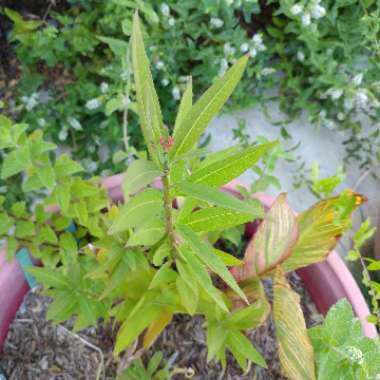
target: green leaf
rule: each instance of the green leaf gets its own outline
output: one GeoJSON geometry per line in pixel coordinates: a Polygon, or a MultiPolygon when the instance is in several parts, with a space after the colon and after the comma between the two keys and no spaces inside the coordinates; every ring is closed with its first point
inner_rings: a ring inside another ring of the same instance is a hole
{"type": "Polygon", "coordinates": [[[238,177],[251,167],[265,154],[278,144],[277,142],[271,142],[273,143],[264,144],[247,148],[237,152],[210,164],[202,167],[193,173],[188,180],[189,182],[196,183],[206,184],[212,187],[220,187],[225,184],[238,177]]]}
{"type": "Polygon", "coordinates": [[[116,342],[114,350],[114,354],[117,355],[130,345],[153,321],[160,313],[160,309],[155,305],[143,305],[138,312],[132,313],[131,317],[127,318],[122,325],[117,335],[116,342]]]}
{"type": "Polygon", "coordinates": [[[152,261],[153,265],[157,266],[161,266],[166,257],[168,257],[170,254],[170,247],[167,240],[165,239],[164,241],[157,249],[154,253],[152,261]]]}
{"type": "Polygon", "coordinates": [[[207,356],[207,362],[211,361],[217,354],[221,349],[224,349],[225,342],[227,338],[228,332],[224,327],[224,326],[217,322],[209,321],[207,324],[207,347],[208,351],[207,356]]]}
{"type": "Polygon", "coordinates": [[[127,246],[135,246],[139,245],[150,246],[156,243],[164,236],[165,232],[165,228],[163,220],[159,219],[154,219],[149,221],[139,228],[132,234],[127,243],[127,246]]]}
{"type": "Polygon", "coordinates": [[[68,155],[66,154],[61,154],[56,160],[54,165],[54,169],[56,177],[60,179],[83,171],[83,167],[78,163],[70,159],[68,155]]]}
{"type": "Polygon", "coordinates": [[[122,185],[124,197],[126,200],[131,195],[152,182],[156,178],[163,174],[152,161],[141,159],[133,161],[128,168],[124,176],[122,185]]]}
{"type": "Polygon", "coordinates": [[[72,258],[76,258],[78,250],[78,244],[73,235],[69,232],[64,232],[60,237],[59,242],[60,240],[60,247],[72,258]]]}
{"type": "Polygon", "coordinates": [[[70,205],[71,195],[71,186],[70,182],[66,182],[59,184],[60,185],[55,188],[56,201],[62,212],[66,212],[68,209],[70,205]]]}
{"type": "Polygon", "coordinates": [[[59,289],[67,289],[71,287],[67,279],[59,272],[50,268],[28,267],[27,271],[35,277],[37,281],[43,284],[47,287],[53,287],[59,289]]]}
{"type": "Polygon", "coordinates": [[[262,217],[263,213],[261,205],[257,202],[244,202],[236,198],[228,193],[217,190],[210,187],[206,185],[200,184],[195,184],[187,182],[183,182],[176,185],[176,190],[186,195],[197,199],[203,201],[228,209],[233,210],[240,213],[247,214],[251,214],[253,218],[262,217]]]}
{"type": "Polygon", "coordinates": [[[41,242],[45,242],[53,244],[56,244],[58,241],[57,237],[53,229],[48,225],[43,225],[40,229],[38,233],[38,238],[41,242]]]}
{"type": "Polygon", "coordinates": [[[121,109],[125,108],[124,101],[124,97],[121,95],[120,95],[109,100],[108,100],[105,106],[105,112],[106,116],[110,116],[111,114],[117,110],[123,110],[121,109]]]}
{"type": "Polygon", "coordinates": [[[34,223],[31,221],[21,220],[16,222],[16,225],[15,236],[19,238],[23,238],[30,237],[35,235],[35,230],[34,223]]]}
{"type": "Polygon", "coordinates": [[[165,328],[170,322],[172,320],[173,314],[169,312],[165,311],[162,311],[153,321],[148,328],[145,334],[144,333],[143,344],[144,349],[148,349],[154,342],[165,328]]]}
{"type": "Polygon", "coordinates": [[[166,263],[158,270],[156,272],[154,276],[151,281],[148,289],[153,289],[153,288],[161,286],[161,285],[175,282],[177,277],[177,272],[170,268],[170,263],[166,263]]]}
{"type": "Polygon", "coordinates": [[[95,308],[92,302],[84,296],[81,294],[78,298],[79,302],[79,306],[80,312],[75,322],[73,330],[76,332],[81,330],[89,326],[95,326],[97,321],[95,308]]]}
{"type": "Polygon", "coordinates": [[[266,218],[260,225],[254,236],[246,248],[244,259],[244,266],[234,269],[234,275],[240,281],[259,275],[269,271],[282,262],[290,255],[298,237],[298,228],[295,215],[287,203],[286,194],[282,193],[277,198],[267,214],[266,218]]]}
{"type": "Polygon", "coordinates": [[[213,286],[211,279],[207,271],[203,265],[193,253],[181,245],[178,249],[180,254],[187,264],[186,268],[191,272],[194,278],[205,291],[216,303],[222,310],[228,312],[228,309],[218,289],[213,286]]]}
{"type": "Polygon", "coordinates": [[[226,266],[238,266],[243,265],[243,261],[240,260],[234,256],[218,249],[214,249],[214,253],[219,257],[226,266]]]}
{"type": "Polygon", "coordinates": [[[211,120],[216,116],[233,91],[243,74],[248,59],[245,55],[237,61],[227,72],[223,77],[216,80],[214,84],[210,87],[192,107],[187,113],[182,122],[178,125],[173,136],[174,140],[174,144],[169,152],[171,157],[182,155],[192,149],[211,120]]]}
{"type": "Polygon", "coordinates": [[[214,253],[212,248],[207,244],[194,232],[190,228],[186,226],[177,226],[177,228],[184,240],[204,264],[205,264],[215,273],[222,279],[244,300],[248,303],[248,301],[243,291],[242,291],[232,275],[221,259],[216,255],[214,253]]]}
{"type": "Polygon", "coordinates": [[[78,303],[77,298],[72,296],[72,293],[69,291],[60,291],[58,292],[54,292],[54,299],[53,303],[49,307],[46,316],[47,320],[52,320],[56,323],[60,323],[70,318],[76,307],[78,303]]]}
{"type": "Polygon", "coordinates": [[[313,349],[308,336],[302,310],[300,306],[300,297],[290,287],[279,266],[275,273],[274,284],[273,311],[278,342],[278,348],[282,373],[287,377],[293,380],[310,380],[315,379],[314,356],[313,349]]]}
{"type": "Polygon", "coordinates": [[[319,202],[314,205],[309,209],[297,216],[299,228],[299,238],[289,257],[282,265],[285,271],[289,272],[314,263],[322,261],[336,245],[339,238],[351,225],[351,212],[362,203],[364,199],[360,194],[354,193],[348,190],[340,196],[326,199],[319,202]],[[340,209],[342,202],[342,196],[347,197],[352,204],[348,210],[342,213],[340,209]]]}
{"type": "Polygon", "coordinates": [[[167,135],[167,131],[163,127],[162,116],[158,98],[155,90],[153,81],[149,66],[149,62],[145,52],[144,43],[141,31],[139,17],[136,11],[133,20],[133,29],[131,41],[132,45],[132,59],[138,110],[143,136],[149,151],[153,159],[157,162],[158,159],[155,150],[158,146],[161,137],[167,135]]]}
{"type": "Polygon", "coordinates": [[[192,106],[193,91],[192,88],[192,78],[190,77],[187,83],[187,85],[181,100],[178,111],[175,123],[174,132],[174,134],[176,130],[181,123],[184,119],[191,108],[192,106]]]}
{"type": "Polygon", "coordinates": [[[3,163],[1,170],[1,179],[6,179],[10,177],[19,173],[24,170],[30,165],[31,161],[29,146],[27,145],[19,148],[6,155],[5,155],[3,163]]]}
{"type": "Polygon", "coordinates": [[[117,56],[120,57],[125,56],[128,48],[128,44],[127,42],[123,40],[110,37],[102,36],[97,36],[97,39],[104,43],[108,45],[113,53],[117,56]]]}
{"type": "MultiPolygon", "coordinates": [[[[267,368],[266,362],[262,356],[253,346],[246,336],[239,331],[229,331],[227,339],[227,344],[233,354],[238,361],[239,354],[254,363],[259,365],[264,368],[267,368]]],[[[241,367],[245,370],[245,365],[241,367]]]]}
{"type": "Polygon", "coordinates": [[[74,211],[78,220],[79,224],[83,225],[81,226],[86,226],[88,221],[88,217],[89,217],[86,203],[84,199],[80,199],[79,202],[77,202],[73,205],[74,211]]]}
{"type": "Polygon", "coordinates": [[[253,220],[253,216],[248,213],[245,214],[228,209],[219,207],[207,207],[192,213],[183,219],[181,223],[188,226],[192,229],[197,232],[201,232],[218,231],[230,228],[253,220]]]}
{"type": "Polygon", "coordinates": [[[176,287],[182,304],[190,315],[194,315],[197,309],[198,303],[199,294],[198,291],[194,292],[194,287],[190,287],[186,281],[180,276],[178,276],[176,280],[176,287]]]}
{"type": "Polygon", "coordinates": [[[11,260],[13,259],[17,249],[18,249],[19,245],[17,239],[12,236],[11,236],[7,238],[6,253],[6,258],[7,260],[11,260]]]}
{"type": "Polygon", "coordinates": [[[132,227],[140,226],[149,219],[163,212],[163,201],[162,194],[160,191],[153,189],[148,189],[136,195],[126,204],[119,208],[119,212],[110,229],[110,233],[115,233],[124,231],[132,227]]]}
{"type": "Polygon", "coordinates": [[[48,188],[48,189],[52,188],[55,184],[55,173],[52,166],[51,165],[50,161],[47,159],[48,160],[44,160],[42,167],[39,167],[37,173],[40,180],[44,187],[48,188]]]}

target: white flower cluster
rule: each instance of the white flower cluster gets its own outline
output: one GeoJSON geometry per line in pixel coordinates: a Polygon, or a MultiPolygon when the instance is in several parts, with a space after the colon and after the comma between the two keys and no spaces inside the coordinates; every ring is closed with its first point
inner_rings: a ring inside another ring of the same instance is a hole
{"type": "Polygon", "coordinates": [[[82,162],[81,162],[85,170],[89,172],[93,172],[97,170],[98,166],[98,164],[94,161],[88,158],[84,159],[83,158],[82,162]]]}
{"type": "Polygon", "coordinates": [[[353,346],[348,346],[345,350],[346,353],[351,361],[360,365],[363,364],[364,358],[362,351],[358,348],[353,346]]]}
{"type": "Polygon", "coordinates": [[[102,82],[100,86],[100,89],[103,94],[108,92],[109,88],[109,87],[108,83],[104,82],[102,82]]]}
{"type": "Polygon", "coordinates": [[[211,17],[210,20],[210,27],[213,29],[219,29],[224,26],[224,21],[222,19],[215,17],[211,17]]]}
{"type": "Polygon", "coordinates": [[[86,102],[86,108],[89,110],[94,110],[100,107],[102,103],[98,98],[94,98],[89,100],[86,102]]]}
{"type": "Polygon", "coordinates": [[[167,22],[170,27],[173,27],[175,24],[175,19],[170,14],[170,8],[168,4],[166,3],[162,3],[160,9],[161,12],[165,19],[167,19],[167,22]]]}
{"type": "Polygon", "coordinates": [[[42,128],[44,128],[46,125],[46,120],[43,118],[38,118],[37,121],[38,126],[42,128]]]}
{"type": "Polygon", "coordinates": [[[27,111],[31,111],[34,107],[38,105],[39,101],[39,94],[37,93],[33,93],[29,96],[31,97],[26,96],[22,96],[21,99],[22,103],[24,104],[27,111]]]}
{"type": "Polygon", "coordinates": [[[172,90],[172,94],[173,98],[177,101],[180,100],[181,96],[181,92],[179,87],[178,86],[174,86],[172,90]]]}
{"type": "Polygon", "coordinates": [[[266,50],[266,46],[264,45],[262,35],[258,33],[252,36],[251,43],[252,45],[250,49],[249,53],[251,57],[255,57],[259,51],[260,52],[261,52],[266,50]]]}
{"type": "Polygon", "coordinates": [[[326,14],[326,9],[320,4],[322,0],[313,0],[305,6],[303,4],[299,3],[294,4],[290,9],[290,13],[294,16],[299,16],[301,20],[302,25],[306,27],[310,25],[313,19],[317,20],[324,17],[326,14]]]}

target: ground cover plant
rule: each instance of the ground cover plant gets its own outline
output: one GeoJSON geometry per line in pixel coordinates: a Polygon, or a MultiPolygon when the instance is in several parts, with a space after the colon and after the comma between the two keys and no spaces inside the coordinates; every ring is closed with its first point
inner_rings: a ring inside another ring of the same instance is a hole
{"type": "Polygon", "coordinates": [[[27,124],[14,124],[6,117],[1,117],[0,145],[4,159],[1,169],[1,178],[15,181],[18,177],[24,192],[45,191],[44,200],[30,204],[2,199],[0,237],[7,240],[7,254],[10,259],[19,248],[25,247],[45,264],[43,268],[29,268],[29,272],[45,285],[45,292],[54,299],[47,316],[58,324],[75,315],[74,331],[96,324],[99,319],[113,322],[117,333],[114,355],[129,354],[128,348],[138,352],[148,349],[176,314],[203,315],[207,332],[208,358],[226,364],[226,351],[231,352],[244,371],[251,362],[266,367],[265,359],[245,336],[245,332],[264,323],[272,307],[275,321],[282,372],[290,379],[316,379],[314,351],[305,324],[298,297],[288,284],[285,273],[322,260],[335,246],[338,238],[351,226],[351,214],[365,199],[359,194],[346,190],[339,195],[321,200],[309,209],[296,216],[287,203],[286,194],[280,194],[269,209],[265,210],[258,200],[247,198],[240,199],[218,189],[257,163],[267,151],[275,148],[278,142],[267,142],[242,148],[238,145],[209,155],[198,144],[200,137],[211,120],[220,110],[242,77],[249,57],[245,54],[193,104],[192,80],[190,78],[180,102],[172,133],[165,125],[145,50],[138,14],[134,17],[131,41],[131,58],[136,96],[136,107],[147,150],[129,165],[124,175],[123,186],[124,203],[112,204],[98,177],[82,178],[83,168],[66,153],[55,152],[56,146],[44,140],[40,130],[29,132],[27,124]],[[213,247],[213,243],[225,235],[226,230],[254,220],[262,220],[242,259],[213,247]],[[273,305],[269,303],[264,293],[262,282],[264,278],[272,278],[274,290],[273,305]]]}
{"type": "MultiPolygon", "coordinates": [[[[15,49],[19,66],[18,72],[14,73],[17,64],[6,56],[3,63],[8,90],[4,91],[6,111],[19,121],[27,122],[34,128],[40,128],[56,143],[69,146],[88,171],[105,174],[105,170],[119,171],[128,155],[124,150],[132,145],[139,149],[143,143],[139,131],[134,100],[135,94],[130,75],[130,65],[125,37],[130,35],[134,8],[140,11],[147,36],[148,54],[152,63],[152,73],[156,83],[166,122],[172,129],[177,105],[186,85],[186,76],[191,71],[194,81],[194,92],[197,97],[205,90],[213,78],[224,73],[241,54],[249,54],[252,58],[226,109],[236,109],[259,103],[266,106],[270,98],[278,99],[283,110],[292,118],[306,110],[312,122],[322,127],[346,131],[347,160],[358,160],[363,167],[371,167],[378,159],[379,94],[378,40],[379,20],[379,6],[377,1],[345,0],[276,1],[240,0],[201,0],[169,1],[113,0],[105,2],[90,0],[68,0],[55,6],[51,3],[29,8],[11,2],[1,9],[3,34],[15,49]],[[123,135],[121,126],[124,122],[127,108],[130,112],[128,118],[128,136],[123,135]],[[371,129],[362,131],[362,114],[367,115],[371,129]]],[[[274,120],[280,125],[284,136],[292,132],[286,128],[286,121],[274,120]]]]}

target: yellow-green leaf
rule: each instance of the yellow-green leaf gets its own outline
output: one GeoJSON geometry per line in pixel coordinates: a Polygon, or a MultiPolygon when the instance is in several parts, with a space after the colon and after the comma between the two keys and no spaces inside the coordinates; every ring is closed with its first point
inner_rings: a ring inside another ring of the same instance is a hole
{"type": "Polygon", "coordinates": [[[144,349],[148,349],[154,342],[161,333],[170,322],[172,320],[173,314],[169,312],[165,311],[162,311],[153,321],[149,326],[144,336],[143,343],[143,345],[144,349]]]}
{"type": "Polygon", "coordinates": [[[282,265],[285,271],[293,271],[299,268],[318,262],[323,261],[331,250],[333,250],[342,234],[351,226],[351,215],[354,209],[364,202],[365,198],[357,193],[347,190],[341,196],[335,197],[320,201],[297,217],[299,228],[299,238],[290,255],[282,265]],[[348,210],[343,210],[338,207],[343,197],[348,199],[348,210]]]}
{"type": "Polygon", "coordinates": [[[178,126],[174,134],[174,144],[170,152],[170,156],[173,157],[184,154],[193,148],[209,123],[216,115],[220,110],[231,94],[242,76],[248,59],[245,55],[237,61],[227,72],[223,77],[216,80],[214,84],[210,87],[192,107],[178,126]]]}
{"type": "Polygon", "coordinates": [[[278,267],[275,272],[274,283],[273,311],[276,329],[279,355],[282,373],[291,380],[315,380],[314,352],[307,331],[302,310],[300,306],[300,297],[292,290],[283,274],[282,268],[278,267]]]}
{"type": "Polygon", "coordinates": [[[189,182],[206,184],[212,187],[219,187],[238,177],[243,173],[250,168],[266,153],[279,143],[273,141],[272,143],[264,144],[257,146],[253,146],[237,152],[205,166],[195,171],[188,180],[189,182]]]}
{"type": "Polygon", "coordinates": [[[176,130],[183,120],[191,108],[192,106],[192,99],[193,95],[192,86],[192,80],[190,76],[186,88],[181,100],[178,111],[175,123],[174,132],[174,134],[176,130]]]}

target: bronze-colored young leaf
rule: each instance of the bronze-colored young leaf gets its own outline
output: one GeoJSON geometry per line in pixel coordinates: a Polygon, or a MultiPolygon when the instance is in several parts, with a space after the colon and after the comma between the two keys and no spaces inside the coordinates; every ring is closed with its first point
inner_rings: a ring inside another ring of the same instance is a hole
{"type": "Polygon", "coordinates": [[[314,352],[307,331],[302,310],[300,306],[300,298],[290,287],[285,277],[281,268],[277,267],[275,272],[274,283],[273,309],[281,368],[283,374],[291,380],[315,380],[314,352]]]}
{"type": "Polygon", "coordinates": [[[232,272],[238,281],[243,281],[247,279],[267,272],[286,259],[289,255],[298,237],[298,229],[296,217],[287,202],[286,194],[284,193],[279,195],[269,211],[265,219],[260,225],[257,231],[246,249],[243,266],[237,268],[233,268],[232,272]]]}
{"type": "Polygon", "coordinates": [[[143,341],[143,346],[146,350],[147,349],[151,346],[161,333],[170,322],[172,320],[173,314],[169,312],[165,311],[162,311],[150,325],[145,333],[143,341]]]}
{"type": "Polygon", "coordinates": [[[142,132],[147,146],[152,158],[156,160],[157,156],[155,152],[155,147],[158,147],[160,138],[167,135],[167,132],[163,125],[162,116],[158,98],[155,90],[147,56],[145,50],[140,24],[139,16],[136,12],[133,19],[133,29],[131,41],[132,45],[132,57],[134,77],[138,110],[142,132]]]}
{"type": "Polygon", "coordinates": [[[223,77],[216,80],[214,84],[210,87],[192,107],[178,126],[175,131],[174,136],[174,144],[170,151],[170,156],[173,157],[184,154],[193,148],[209,123],[216,115],[220,110],[231,94],[242,76],[248,59],[245,55],[237,61],[227,72],[223,77]]]}
{"type": "Polygon", "coordinates": [[[363,196],[357,193],[347,190],[339,196],[323,200],[317,203],[309,209],[297,216],[299,228],[299,238],[293,249],[291,254],[282,265],[285,271],[292,271],[311,264],[323,261],[331,250],[333,250],[342,234],[351,226],[351,213],[366,200],[363,196]]]}

